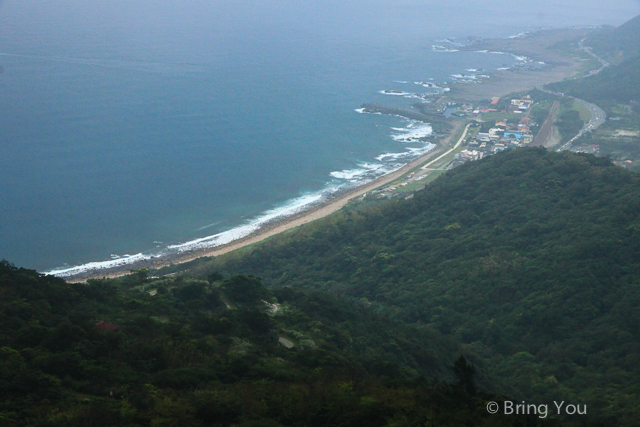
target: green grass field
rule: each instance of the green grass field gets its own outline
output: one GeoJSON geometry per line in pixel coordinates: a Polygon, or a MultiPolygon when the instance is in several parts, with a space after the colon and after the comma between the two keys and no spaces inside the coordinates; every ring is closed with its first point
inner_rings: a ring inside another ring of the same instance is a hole
{"type": "Polygon", "coordinates": [[[572,107],[573,110],[577,110],[578,111],[580,115],[580,119],[584,121],[585,123],[589,121],[591,118],[591,112],[585,106],[580,103],[576,101],[574,101],[572,107]]]}
{"type": "Polygon", "coordinates": [[[525,116],[524,114],[506,113],[494,112],[490,112],[482,115],[482,120],[486,122],[512,121],[518,121],[525,116]]]}

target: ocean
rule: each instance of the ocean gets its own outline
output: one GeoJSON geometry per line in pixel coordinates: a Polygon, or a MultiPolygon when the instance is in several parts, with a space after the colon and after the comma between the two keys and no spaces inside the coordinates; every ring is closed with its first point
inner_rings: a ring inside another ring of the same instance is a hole
{"type": "Polygon", "coordinates": [[[97,3],[78,0],[6,0],[0,3],[0,203],[0,257],[20,266],[46,271],[128,262],[151,254],[220,244],[242,236],[268,222],[313,206],[340,191],[375,178],[431,148],[417,139],[430,133],[430,127],[395,117],[357,113],[361,104],[370,101],[406,108],[416,99],[382,94],[383,89],[422,94],[424,88],[414,82],[445,82],[472,69],[489,71],[512,65],[516,59],[508,55],[433,51],[438,39],[451,38],[461,42],[468,36],[505,37],[540,28],[608,24],[617,25],[640,12],[637,1],[604,2],[550,1],[472,3],[465,1],[309,1],[184,1],[118,0],[97,3]]]}

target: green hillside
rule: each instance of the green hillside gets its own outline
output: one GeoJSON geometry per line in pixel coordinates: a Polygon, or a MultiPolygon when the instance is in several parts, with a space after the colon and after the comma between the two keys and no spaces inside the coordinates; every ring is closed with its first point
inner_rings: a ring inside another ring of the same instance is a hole
{"type": "Polygon", "coordinates": [[[606,68],[601,73],[582,79],[568,80],[546,86],[555,91],[562,92],[594,103],[606,109],[611,106],[617,104],[628,104],[631,102],[640,102],[640,55],[626,60],[618,65],[612,65],[606,68]]]}
{"type": "Polygon", "coordinates": [[[618,103],[627,104],[631,101],[640,102],[640,15],[614,29],[602,32],[596,32],[585,40],[585,45],[592,47],[595,53],[612,61],[612,65],[606,68],[600,73],[586,78],[569,80],[548,85],[553,90],[566,93],[595,103],[605,108],[610,107],[618,103]]]}
{"type": "Polygon", "coordinates": [[[608,31],[596,33],[585,41],[585,44],[592,47],[595,53],[613,61],[619,61],[640,54],[640,16],[636,16],[620,26],[608,31]]]}
{"type": "Polygon", "coordinates": [[[118,281],[97,280],[84,284],[69,284],[60,279],[19,268],[0,261],[0,427],[28,426],[59,427],[155,426],[159,427],[240,426],[265,427],[292,426],[360,426],[465,425],[488,426],[564,426],[550,417],[491,415],[486,412],[486,401],[502,402],[506,398],[477,389],[474,377],[475,368],[460,356],[460,346],[431,328],[408,326],[373,314],[366,306],[349,303],[334,295],[283,288],[267,290],[256,277],[211,275],[207,280],[182,277],[150,279],[144,270],[118,281]]]}
{"type": "Polygon", "coordinates": [[[379,315],[433,328],[459,341],[466,350],[480,357],[479,369],[501,379],[521,397],[538,403],[559,400],[589,404],[589,418],[611,425],[637,426],[640,412],[640,175],[613,166],[607,159],[569,153],[553,153],[540,149],[522,149],[509,151],[453,169],[413,198],[362,211],[335,215],[269,241],[246,251],[207,261],[191,270],[196,275],[219,269],[229,273],[244,272],[260,275],[268,285],[329,291],[366,304],[379,315]]]}

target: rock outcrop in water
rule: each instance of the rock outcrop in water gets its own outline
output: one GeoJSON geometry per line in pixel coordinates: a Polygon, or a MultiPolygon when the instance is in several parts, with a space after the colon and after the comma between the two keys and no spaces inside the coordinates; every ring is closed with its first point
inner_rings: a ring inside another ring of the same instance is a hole
{"type": "Polygon", "coordinates": [[[386,106],[376,103],[366,103],[361,106],[363,112],[375,114],[384,114],[400,116],[409,119],[427,123],[431,123],[435,120],[442,119],[442,116],[433,114],[424,114],[415,112],[410,110],[386,106]]]}

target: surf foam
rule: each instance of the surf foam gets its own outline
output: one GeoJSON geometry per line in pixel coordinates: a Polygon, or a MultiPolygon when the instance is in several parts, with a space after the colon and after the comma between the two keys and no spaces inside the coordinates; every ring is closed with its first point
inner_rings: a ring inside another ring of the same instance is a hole
{"type": "Polygon", "coordinates": [[[107,261],[97,262],[92,262],[77,266],[66,268],[50,270],[41,274],[53,275],[59,277],[67,277],[94,271],[109,269],[133,264],[137,262],[148,260],[155,257],[152,255],[146,255],[142,253],[139,253],[135,255],[128,255],[107,261]]]}
{"type": "Polygon", "coordinates": [[[402,142],[422,142],[421,139],[427,137],[432,134],[432,129],[431,125],[418,122],[413,122],[405,128],[391,128],[398,133],[391,136],[395,141],[402,142]]]}

